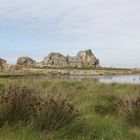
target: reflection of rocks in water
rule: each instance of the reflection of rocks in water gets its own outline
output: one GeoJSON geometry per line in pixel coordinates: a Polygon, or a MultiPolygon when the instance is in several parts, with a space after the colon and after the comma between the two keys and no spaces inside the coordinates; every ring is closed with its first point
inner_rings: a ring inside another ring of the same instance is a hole
{"type": "MultiPolygon", "coordinates": [[[[16,80],[17,79],[22,79],[20,78],[27,79],[35,79],[50,80],[64,80],[68,81],[71,80],[75,81],[88,82],[96,83],[97,82],[109,84],[107,83],[127,83],[136,84],[140,84],[140,76],[138,75],[126,75],[110,76],[61,76],[55,75],[57,76],[28,76],[15,77],[16,80]],[[135,81],[132,79],[135,78],[135,81]]],[[[13,78],[14,78],[14,77],[10,77],[13,78]]]]}
{"type": "Polygon", "coordinates": [[[67,80],[71,80],[85,82],[83,81],[87,82],[91,82],[96,83],[94,82],[107,83],[114,83],[112,82],[121,83],[131,83],[140,84],[140,81],[137,79],[139,79],[139,75],[134,75],[136,76],[132,75],[120,75],[116,76],[60,76],[52,77],[49,79],[54,79],[67,80]],[[132,79],[135,78],[135,81],[132,79]]]}

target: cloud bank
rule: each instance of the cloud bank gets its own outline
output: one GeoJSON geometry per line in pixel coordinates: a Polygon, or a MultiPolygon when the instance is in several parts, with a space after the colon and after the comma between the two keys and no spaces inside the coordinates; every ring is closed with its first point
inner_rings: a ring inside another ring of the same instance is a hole
{"type": "Polygon", "coordinates": [[[139,56],[140,48],[140,15],[139,17],[140,9],[140,1],[138,0],[80,0],[13,0],[0,0],[0,57],[4,57],[8,59],[10,63],[15,63],[18,56],[27,55],[33,57],[39,61],[46,55],[51,51],[59,51],[65,54],[75,55],[78,51],[82,49],[86,49],[90,48],[95,52],[96,56],[100,58],[101,62],[101,65],[105,66],[116,67],[140,67],[140,54],[139,56]]]}

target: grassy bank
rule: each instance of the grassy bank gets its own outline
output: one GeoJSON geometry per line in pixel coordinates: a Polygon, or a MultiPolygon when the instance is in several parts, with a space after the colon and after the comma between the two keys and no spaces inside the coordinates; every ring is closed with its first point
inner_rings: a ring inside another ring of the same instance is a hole
{"type": "Polygon", "coordinates": [[[1,104],[0,111],[0,118],[1,123],[0,134],[0,139],[13,140],[79,140],[140,140],[140,85],[118,84],[103,84],[97,83],[68,81],[52,80],[47,81],[39,80],[10,80],[3,78],[5,79],[0,79],[0,85],[1,97],[4,93],[4,99],[10,95],[11,95],[8,101],[12,99],[16,100],[16,105],[18,102],[18,106],[15,105],[14,108],[16,107],[18,111],[21,111],[22,109],[18,110],[19,104],[22,103],[23,110],[24,110],[23,115],[17,115],[15,109],[12,110],[11,107],[4,106],[6,112],[5,114],[9,113],[7,117],[1,117],[3,116],[2,112],[3,104],[1,104]],[[38,114],[34,117],[32,114],[27,114],[23,107],[25,102],[21,102],[23,98],[24,91],[26,91],[25,93],[28,98],[24,98],[27,103],[35,103],[32,99],[36,98],[40,101],[40,98],[47,103],[47,107],[42,111],[44,112],[38,111],[38,107],[35,106],[35,110],[38,114]],[[68,113],[69,109],[76,111],[77,109],[77,115],[72,112],[68,113]],[[55,106],[55,112],[52,107],[52,102],[55,106]],[[19,94],[21,100],[18,99],[16,94],[19,94]],[[66,105],[66,107],[61,106],[60,103],[62,103],[62,105],[66,105]],[[14,114],[17,117],[13,117],[14,114]],[[32,100],[27,100],[30,98],[32,100]],[[31,96],[27,95],[31,94],[31,96]],[[46,117],[44,117],[44,113],[46,117]]]}
{"type": "Polygon", "coordinates": [[[0,76],[1,78],[16,77],[28,77],[33,76],[31,77],[44,76],[91,76],[108,75],[122,75],[135,74],[139,74],[140,72],[140,70],[138,69],[130,69],[114,68],[100,68],[96,69],[90,68],[83,68],[79,69],[73,68],[31,68],[28,67],[17,70],[9,71],[2,71],[0,72],[0,76]]]}

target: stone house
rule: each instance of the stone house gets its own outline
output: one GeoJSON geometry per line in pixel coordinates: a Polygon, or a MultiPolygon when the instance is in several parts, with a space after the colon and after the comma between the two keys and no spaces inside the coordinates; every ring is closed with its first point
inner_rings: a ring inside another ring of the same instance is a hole
{"type": "Polygon", "coordinates": [[[42,63],[42,65],[50,67],[59,67],[57,68],[65,67],[69,67],[78,68],[87,67],[98,68],[99,66],[99,59],[96,58],[94,54],[93,54],[91,50],[86,50],[84,51],[80,51],[77,55],[72,57],[70,56],[65,56],[60,53],[57,53],[53,52],[49,54],[49,55],[45,57],[42,63]]]}
{"type": "Polygon", "coordinates": [[[79,68],[81,68],[83,65],[83,63],[81,59],[77,57],[68,57],[68,62],[70,67],[79,68]]]}

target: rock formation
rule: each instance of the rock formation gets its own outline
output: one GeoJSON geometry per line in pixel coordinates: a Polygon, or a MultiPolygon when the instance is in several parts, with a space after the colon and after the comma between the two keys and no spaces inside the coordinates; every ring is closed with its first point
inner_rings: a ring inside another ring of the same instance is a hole
{"type": "Polygon", "coordinates": [[[19,57],[16,65],[11,65],[6,63],[6,60],[0,58],[0,70],[18,70],[24,67],[25,66],[31,66],[39,68],[42,68],[46,66],[51,67],[55,67],[59,68],[66,67],[80,68],[85,67],[90,67],[95,68],[99,67],[99,59],[97,59],[94,55],[91,50],[84,50],[86,51],[81,51],[75,56],[65,56],[60,53],[50,53],[47,57],[46,56],[42,62],[37,62],[31,58],[29,57],[19,57]]]}
{"type": "Polygon", "coordinates": [[[43,64],[47,66],[58,67],[64,67],[68,66],[68,61],[67,57],[66,57],[63,55],[59,53],[50,53],[48,57],[45,57],[43,63],[45,63],[43,64]]]}
{"type": "Polygon", "coordinates": [[[98,67],[99,67],[99,59],[97,59],[94,55],[91,50],[84,50],[86,51],[81,51],[77,54],[77,58],[78,56],[82,61],[84,66],[91,67],[95,67],[93,68],[98,67]]]}
{"type": "Polygon", "coordinates": [[[4,70],[4,65],[6,64],[6,60],[1,58],[0,59],[0,70],[4,70]]]}
{"type": "Polygon", "coordinates": [[[99,59],[97,59],[94,55],[91,50],[84,50],[86,51],[81,51],[77,54],[78,55],[73,57],[69,56],[65,57],[65,56],[59,53],[50,53],[49,56],[45,57],[43,62],[44,66],[55,67],[67,67],[65,66],[71,67],[80,68],[84,66],[85,67],[91,67],[96,68],[94,67],[99,67],[99,59]]]}
{"type": "Polygon", "coordinates": [[[19,57],[17,61],[17,66],[34,66],[36,64],[35,60],[31,59],[33,58],[27,57],[19,57]]]}

